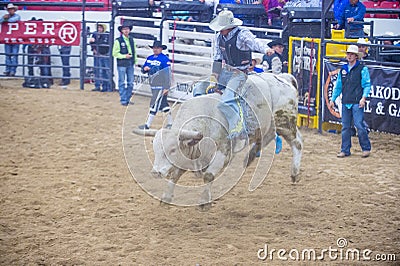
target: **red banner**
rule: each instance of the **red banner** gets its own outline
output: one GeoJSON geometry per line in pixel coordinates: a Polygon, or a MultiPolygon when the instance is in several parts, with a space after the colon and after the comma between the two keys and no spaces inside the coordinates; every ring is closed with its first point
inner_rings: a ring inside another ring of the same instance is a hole
{"type": "Polygon", "coordinates": [[[14,23],[4,23],[0,24],[0,43],[5,44],[47,44],[52,45],[75,46],[80,45],[81,29],[81,22],[59,21],[21,21],[14,23]]]}

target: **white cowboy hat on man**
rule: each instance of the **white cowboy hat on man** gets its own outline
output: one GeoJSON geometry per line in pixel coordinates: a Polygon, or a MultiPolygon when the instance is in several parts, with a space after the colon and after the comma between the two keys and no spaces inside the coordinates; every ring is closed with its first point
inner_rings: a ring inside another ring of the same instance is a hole
{"type": "Polygon", "coordinates": [[[367,45],[372,43],[370,41],[366,41],[365,38],[360,38],[357,40],[357,44],[360,45],[367,45]]]}
{"type": "Polygon", "coordinates": [[[235,18],[232,12],[226,9],[225,9],[219,13],[217,17],[212,20],[209,25],[209,28],[215,31],[219,31],[228,29],[243,25],[243,21],[239,19],[235,18]]]}
{"type": "Polygon", "coordinates": [[[346,51],[346,53],[351,53],[356,54],[359,59],[361,59],[363,57],[363,53],[361,52],[359,52],[358,47],[357,45],[350,45],[346,51]]]}
{"type": "Polygon", "coordinates": [[[18,10],[18,6],[16,6],[12,3],[9,3],[5,9],[8,9],[6,10],[10,9],[14,9],[15,11],[18,10]]]}

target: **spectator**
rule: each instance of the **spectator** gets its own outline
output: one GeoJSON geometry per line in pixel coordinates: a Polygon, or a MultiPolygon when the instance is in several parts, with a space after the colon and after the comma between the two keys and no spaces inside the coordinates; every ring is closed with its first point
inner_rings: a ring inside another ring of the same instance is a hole
{"type": "Polygon", "coordinates": [[[109,33],[106,31],[107,27],[105,24],[97,24],[97,31],[93,33],[89,41],[91,45],[94,56],[94,62],[95,88],[91,91],[111,92],[112,88],[110,85],[110,71],[109,48],[109,33]],[[102,90],[100,88],[102,84],[102,90]]]}
{"type": "Polygon", "coordinates": [[[66,86],[70,84],[70,75],[71,77],[70,68],[70,56],[72,47],[70,46],[60,46],[58,47],[61,58],[62,66],[62,79],[59,85],[62,86],[65,90],[66,86]]]}
{"type": "Polygon", "coordinates": [[[286,2],[285,0],[269,0],[268,9],[268,25],[271,26],[278,27],[282,27],[282,19],[280,14],[282,9],[286,2]]]}
{"type": "MultiPolygon", "coordinates": [[[[23,53],[27,53],[28,71],[28,77],[25,77],[25,80],[23,84],[23,87],[34,88],[35,86],[33,77],[34,75],[34,68],[35,54],[36,52],[33,44],[24,44],[23,47],[23,53]]],[[[33,21],[37,21],[36,17],[33,17],[29,20],[33,21]]]]}
{"type": "Polygon", "coordinates": [[[370,155],[371,145],[364,123],[364,108],[366,100],[371,88],[370,77],[367,67],[363,66],[358,59],[362,57],[362,54],[358,52],[358,47],[355,45],[350,45],[347,50],[347,57],[348,64],[343,65],[338,75],[335,87],[331,98],[330,105],[333,109],[336,98],[342,93],[342,139],[341,150],[337,155],[337,157],[342,158],[351,155],[350,149],[351,147],[351,125],[353,121],[357,129],[359,142],[362,149],[362,157],[367,157],[370,155]]]}
{"type": "Polygon", "coordinates": [[[371,57],[369,53],[368,52],[368,44],[370,44],[370,42],[365,40],[365,38],[359,38],[357,42],[358,49],[361,54],[362,52],[362,58],[361,56],[360,60],[371,60],[371,57]]]}
{"type": "Polygon", "coordinates": [[[365,6],[358,0],[350,0],[350,3],[345,6],[338,22],[335,28],[340,29],[345,29],[345,38],[361,38],[365,36],[363,28],[364,28],[364,24],[356,24],[352,22],[364,22],[364,17],[366,10],[365,6]]]}
{"type": "Polygon", "coordinates": [[[162,112],[167,113],[167,128],[170,128],[172,125],[172,116],[170,112],[170,107],[167,100],[167,96],[169,91],[170,85],[170,60],[167,55],[166,55],[161,52],[167,48],[164,44],[163,46],[160,41],[154,41],[153,46],[149,46],[153,49],[153,55],[148,56],[142,68],[142,73],[148,73],[149,77],[149,81],[152,92],[152,97],[150,103],[150,108],[148,117],[146,123],[138,127],[141,129],[149,129],[155,116],[158,112],[162,112]]]}
{"type": "Polygon", "coordinates": [[[43,45],[35,45],[34,49],[35,49],[38,55],[37,54],[37,59],[36,64],[39,65],[40,73],[40,80],[39,78],[41,88],[50,88],[50,87],[53,83],[51,71],[50,48],[50,47],[51,46],[42,44],[43,45]]]}
{"type": "Polygon", "coordinates": [[[333,9],[334,15],[335,20],[338,21],[340,20],[343,13],[344,9],[348,4],[349,6],[349,0],[334,0],[334,5],[333,9]]]}
{"type": "Polygon", "coordinates": [[[118,86],[120,97],[120,101],[121,105],[126,106],[128,105],[132,96],[134,77],[134,66],[137,62],[136,47],[134,40],[132,36],[130,36],[130,32],[132,29],[131,25],[122,25],[118,27],[118,30],[122,35],[115,40],[113,48],[112,55],[116,58],[117,62],[118,80],[118,86]]]}
{"type": "Polygon", "coordinates": [[[263,62],[264,70],[267,72],[272,72],[273,74],[277,74],[284,73],[287,67],[287,62],[284,62],[282,55],[284,50],[284,46],[281,39],[271,41],[267,46],[271,47],[274,52],[274,53],[264,55],[263,58],[263,62]]]}
{"type": "MultiPolygon", "coordinates": [[[[7,76],[15,76],[16,71],[18,63],[19,44],[5,44],[5,52],[6,56],[5,61],[5,70],[3,74],[7,76]]],[[[12,23],[15,22],[20,21],[20,17],[16,12],[19,8],[12,3],[9,3],[6,8],[8,13],[0,17],[0,24],[4,22],[8,22],[12,23]]]]}
{"type": "Polygon", "coordinates": [[[28,77],[26,77],[24,82],[22,85],[23,87],[32,88],[50,88],[53,83],[51,76],[50,47],[49,45],[40,45],[36,44],[34,45],[26,45],[28,54],[28,77]],[[35,76],[34,69],[35,66],[38,66],[40,70],[39,76],[35,76]]]}
{"type": "MultiPolygon", "coordinates": [[[[22,85],[23,87],[28,88],[40,88],[39,84],[38,79],[34,77],[34,65],[36,57],[36,50],[34,49],[35,45],[31,44],[26,44],[24,45],[23,46],[23,53],[27,53],[28,71],[28,77],[25,77],[24,81],[22,85]]],[[[37,19],[33,17],[31,20],[35,20],[37,19]]]]}
{"type": "Polygon", "coordinates": [[[260,64],[262,60],[259,58],[254,58],[253,57],[252,62],[248,69],[248,74],[255,74],[264,72],[262,68],[256,66],[259,65],[260,65],[260,64]]]}
{"type": "Polygon", "coordinates": [[[238,26],[244,23],[235,17],[231,11],[225,9],[219,13],[217,17],[210,22],[209,26],[211,30],[217,31],[213,65],[212,68],[212,74],[210,78],[210,85],[208,90],[212,87],[216,87],[217,79],[221,85],[226,87],[221,98],[221,103],[218,107],[225,116],[228,122],[229,130],[229,137],[233,142],[235,152],[242,150],[245,146],[247,142],[247,133],[243,115],[240,111],[241,107],[236,94],[239,88],[247,79],[246,73],[251,62],[251,58],[252,51],[266,53],[271,50],[259,40],[247,29],[238,26]],[[222,67],[223,59],[226,64],[222,67]]]}
{"type": "MultiPolygon", "coordinates": [[[[400,48],[392,47],[383,47],[382,50],[382,55],[383,53],[382,60],[385,62],[389,62],[400,63],[400,48]],[[391,53],[389,54],[384,54],[386,53],[391,53]]],[[[395,36],[393,32],[387,32],[382,36],[388,38],[384,40],[383,39],[383,44],[386,45],[390,46],[394,46],[395,36]]]]}

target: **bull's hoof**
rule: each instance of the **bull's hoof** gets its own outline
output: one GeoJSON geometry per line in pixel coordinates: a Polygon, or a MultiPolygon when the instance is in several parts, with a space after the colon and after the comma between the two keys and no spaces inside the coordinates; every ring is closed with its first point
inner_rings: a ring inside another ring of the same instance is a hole
{"type": "Polygon", "coordinates": [[[163,194],[161,198],[161,199],[160,203],[163,204],[161,203],[167,204],[171,204],[173,198],[174,197],[169,195],[163,194]]]}
{"type": "Polygon", "coordinates": [[[210,202],[202,204],[201,204],[197,206],[199,211],[209,211],[211,208],[212,203],[210,202]]]}
{"type": "Polygon", "coordinates": [[[300,175],[298,174],[296,175],[292,175],[291,178],[293,184],[298,183],[301,179],[300,175]]]}

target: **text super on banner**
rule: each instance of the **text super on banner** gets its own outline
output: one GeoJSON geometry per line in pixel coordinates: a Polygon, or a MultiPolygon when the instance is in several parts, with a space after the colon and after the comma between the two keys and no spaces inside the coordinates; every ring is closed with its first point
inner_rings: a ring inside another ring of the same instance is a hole
{"type": "MultiPolygon", "coordinates": [[[[379,67],[367,67],[370,74],[371,82],[371,90],[366,102],[364,109],[364,117],[366,122],[371,129],[378,131],[397,134],[400,134],[400,72],[398,69],[379,67]]],[[[331,108],[328,103],[332,96],[333,89],[336,83],[337,75],[341,66],[341,65],[327,61],[325,61],[324,64],[324,98],[323,121],[326,122],[337,123],[341,122],[341,104],[340,99],[335,102],[335,107],[331,108]]]]}
{"type": "Polygon", "coordinates": [[[81,26],[81,22],[57,21],[53,22],[51,21],[21,21],[14,23],[4,23],[0,24],[0,43],[5,44],[45,44],[52,45],[75,46],[80,44],[81,26]]]}

